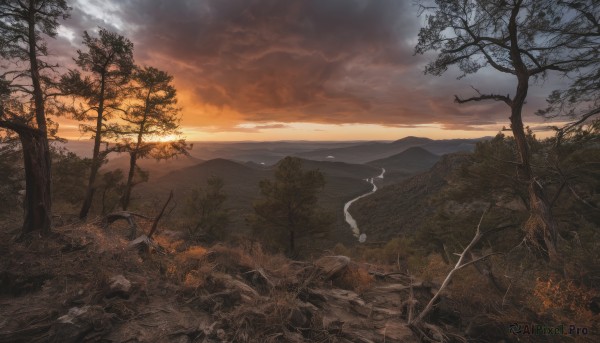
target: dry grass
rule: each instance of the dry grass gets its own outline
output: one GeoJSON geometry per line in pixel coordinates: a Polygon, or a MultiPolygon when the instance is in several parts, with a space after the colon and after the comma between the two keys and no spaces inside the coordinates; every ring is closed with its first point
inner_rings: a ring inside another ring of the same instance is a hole
{"type": "Polygon", "coordinates": [[[359,294],[362,294],[373,286],[374,282],[374,277],[370,275],[367,269],[364,265],[359,265],[353,264],[348,267],[343,271],[341,275],[333,279],[333,284],[337,287],[345,289],[351,290],[359,294]]]}
{"type": "Polygon", "coordinates": [[[556,323],[576,323],[580,326],[591,328],[600,329],[599,321],[598,315],[591,312],[588,306],[592,299],[600,297],[600,292],[596,289],[591,289],[583,285],[579,285],[572,280],[566,280],[553,277],[543,278],[537,277],[533,291],[534,299],[532,299],[533,306],[540,315],[551,316],[556,323]]]}
{"type": "MultiPolygon", "coordinates": [[[[325,280],[316,264],[305,261],[292,261],[280,255],[268,255],[259,245],[251,244],[236,247],[217,245],[210,247],[190,246],[160,234],[155,238],[164,248],[147,252],[129,248],[125,233],[118,230],[104,230],[92,224],[60,229],[55,237],[33,240],[27,244],[14,244],[4,237],[0,237],[0,251],[6,258],[0,261],[0,273],[5,272],[10,281],[24,293],[0,294],[0,323],[0,341],[46,341],[66,335],[57,331],[57,320],[74,308],[89,308],[89,317],[81,318],[83,322],[65,329],[75,331],[78,340],[102,338],[109,341],[180,342],[183,335],[194,341],[265,342],[333,342],[342,336],[348,341],[380,340],[382,334],[372,329],[388,320],[389,300],[375,306],[388,306],[374,318],[369,316],[373,306],[357,294],[368,292],[375,283],[366,266],[354,263],[333,280],[325,280]],[[130,294],[123,296],[111,294],[109,279],[120,274],[132,283],[130,294]],[[31,286],[16,284],[16,280],[24,280],[31,286]],[[27,337],[20,330],[32,327],[27,337]],[[95,330],[79,333],[90,325],[95,330]],[[337,321],[349,323],[342,327],[337,321]]],[[[61,339],[64,343],[78,341],[61,339]]]]}

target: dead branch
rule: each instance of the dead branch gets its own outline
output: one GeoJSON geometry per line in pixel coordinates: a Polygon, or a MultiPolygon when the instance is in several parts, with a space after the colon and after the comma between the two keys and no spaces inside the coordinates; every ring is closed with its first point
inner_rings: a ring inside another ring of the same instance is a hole
{"type": "Polygon", "coordinates": [[[455,96],[455,102],[461,104],[473,101],[480,101],[489,100],[502,101],[506,103],[507,105],[512,106],[512,100],[511,100],[509,95],[489,94],[483,94],[477,89],[471,86],[477,93],[479,96],[463,99],[456,95],[455,96]]]}
{"type": "Polygon", "coordinates": [[[102,228],[107,229],[114,222],[118,220],[124,220],[128,222],[130,231],[129,238],[133,239],[136,237],[138,226],[133,216],[137,216],[149,219],[147,217],[130,212],[124,211],[120,211],[122,212],[117,212],[106,215],[102,220],[102,228]]]}
{"type": "Polygon", "coordinates": [[[567,124],[561,128],[557,130],[557,136],[556,145],[559,145],[561,142],[563,137],[574,128],[577,127],[582,124],[590,118],[596,115],[600,114],[600,108],[595,108],[582,115],[581,115],[579,119],[573,122],[567,124]]]}
{"type": "Polygon", "coordinates": [[[150,231],[148,235],[146,236],[150,239],[151,239],[153,234],[154,234],[157,229],[158,225],[158,223],[162,217],[169,203],[173,197],[174,194],[172,189],[167,200],[163,206],[160,212],[154,220],[150,231]]]}
{"type": "Polygon", "coordinates": [[[480,229],[483,219],[487,210],[483,212],[483,213],[477,226],[475,235],[471,241],[459,256],[459,258],[455,266],[448,274],[440,287],[423,310],[419,314],[409,325],[416,327],[423,322],[424,319],[429,313],[433,309],[434,305],[439,298],[441,294],[448,285],[457,271],[471,264],[475,263],[495,254],[494,253],[483,256],[474,260],[468,261],[464,260],[469,256],[471,250],[480,240],[484,234],[480,229]]]}
{"type": "Polygon", "coordinates": [[[567,183],[567,187],[568,187],[572,194],[576,199],[580,201],[587,206],[595,210],[599,210],[599,208],[594,205],[595,204],[590,203],[583,198],[567,183]]]}

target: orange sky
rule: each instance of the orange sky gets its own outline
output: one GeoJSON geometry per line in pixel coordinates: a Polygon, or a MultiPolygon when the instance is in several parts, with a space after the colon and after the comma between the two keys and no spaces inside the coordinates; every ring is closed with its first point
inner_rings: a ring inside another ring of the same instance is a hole
{"type": "MultiPolygon", "coordinates": [[[[451,70],[442,77],[424,75],[422,69],[433,56],[414,56],[413,51],[421,21],[412,2],[391,0],[288,0],[284,1],[208,0],[191,1],[133,0],[125,2],[114,0],[73,0],[71,16],[60,29],[58,38],[48,43],[52,52],[60,63],[69,67],[77,49],[81,49],[81,35],[84,30],[93,31],[99,26],[122,33],[135,44],[135,56],[137,64],[154,66],[173,74],[182,111],[182,131],[189,140],[227,141],[260,140],[394,140],[408,135],[435,138],[470,138],[493,135],[508,124],[508,109],[504,104],[491,102],[459,106],[453,102],[454,93],[467,97],[473,94],[472,84],[481,90],[510,95],[515,83],[515,79],[486,70],[457,81],[458,72],[451,70]]],[[[544,104],[548,92],[561,86],[560,80],[551,78],[542,85],[531,88],[525,112],[526,122],[542,136],[550,134],[540,130],[549,124],[532,114],[544,104]]],[[[78,132],[78,122],[62,118],[60,136],[71,139],[87,139],[78,132]]]]}

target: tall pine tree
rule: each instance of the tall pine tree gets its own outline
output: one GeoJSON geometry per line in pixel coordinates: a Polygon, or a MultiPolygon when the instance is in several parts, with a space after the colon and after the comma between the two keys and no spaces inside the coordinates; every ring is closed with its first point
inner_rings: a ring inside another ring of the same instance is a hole
{"type": "Polygon", "coordinates": [[[96,179],[100,168],[105,161],[110,149],[100,150],[105,139],[114,135],[106,121],[114,117],[115,113],[123,111],[122,104],[127,94],[125,90],[134,68],[133,55],[133,44],[126,38],[116,33],[100,28],[97,38],[85,31],[83,35],[83,43],[86,48],[85,52],[79,49],[75,61],[80,70],[72,70],[61,79],[61,87],[65,93],[73,95],[75,100],[79,100],[78,105],[66,106],[67,110],[78,120],[86,122],[94,122],[90,124],[86,123],[80,125],[81,130],[86,133],[91,133],[94,140],[92,160],[85,198],[82,205],[79,216],[82,219],[86,218],[91,207],[96,187],[96,179]]]}
{"type": "Polygon", "coordinates": [[[6,64],[13,69],[2,71],[0,81],[0,128],[9,130],[17,134],[22,146],[26,183],[25,212],[22,234],[37,231],[45,235],[51,231],[52,206],[51,195],[51,158],[48,138],[54,131],[52,123],[48,118],[47,101],[52,95],[52,76],[50,72],[54,68],[45,60],[49,53],[43,37],[56,37],[59,19],[66,19],[69,9],[65,0],[6,0],[0,2],[0,57],[13,63],[6,64]]]}
{"type": "Polygon", "coordinates": [[[152,67],[143,67],[136,70],[133,76],[133,83],[131,97],[133,102],[130,107],[120,118],[127,123],[120,127],[121,142],[119,144],[121,151],[126,151],[130,157],[129,169],[125,188],[122,200],[122,208],[126,211],[130,203],[131,193],[134,184],[134,178],[138,160],[146,158],[163,159],[169,159],[181,154],[186,154],[190,148],[183,139],[175,139],[168,141],[163,141],[165,137],[174,137],[179,135],[180,110],[177,106],[176,90],[172,83],[173,77],[167,73],[152,67]]]}
{"type": "Polygon", "coordinates": [[[317,170],[303,171],[301,159],[288,156],[278,163],[274,180],[262,180],[259,185],[262,198],[254,203],[255,215],[252,219],[252,225],[254,230],[258,235],[263,237],[265,242],[276,247],[286,247],[286,251],[289,256],[297,255],[297,240],[314,232],[328,230],[333,222],[332,217],[321,209],[318,205],[318,192],[324,188],[325,182],[323,174],[317,170]]]}

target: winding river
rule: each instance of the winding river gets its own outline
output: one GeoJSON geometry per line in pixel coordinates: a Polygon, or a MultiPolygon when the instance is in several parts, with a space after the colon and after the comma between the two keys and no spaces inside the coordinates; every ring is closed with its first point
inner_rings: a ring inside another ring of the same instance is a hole
{"type": "MultiPolygon", "coordinates": [[[[360,231],[356,222],[349,212],[350,205],[356,201],[362,198],[370,195],[377,191],[377,187],[373,179],[384,179],[385,170],[383,167],[380,175],[374,178],[364,179],[368,182],[372,184],[373,188],[370,192],[361,195],[347,202],[344,207],[344,214],[346,222],[349,224],[355,237],[359,238],[361,236],[360,231]]],[[[363,241],[361,238],[361,242],[363,241]]],[[[366,236],[363,237],[366,238],[366,236]]]]}

